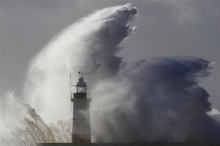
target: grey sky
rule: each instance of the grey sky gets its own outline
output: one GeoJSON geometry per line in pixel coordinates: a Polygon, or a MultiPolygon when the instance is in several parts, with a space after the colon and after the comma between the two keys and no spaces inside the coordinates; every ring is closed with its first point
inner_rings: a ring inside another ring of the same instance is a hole
{"type": "Polygon", "coordinates": [[[1,0],[0,5],[0,47],[1,49],[0,55],[1,95],[7,90],[16,88],[16,93],[22,97],[22,89],[29,63],[34,56],[56,35],[63,29],[75,22],[82,17],[92,13],[98,9],[130,2],[138,8],[138,13],[134,22],[138,27],[137,31],[130,39],[125,42],[125,49],[119,55],[124,57],[124,61],[132,62],[144,58],[163,56],[192,56],[199,57],[216,62],[213,72],[212,80],[203,80],[202,85],[207,89],[211,96],[210,100],[219,111],[220,109],[220,93],[219,89],[220,81],[219,77],[220,71],[220,43],[220,27],[219,0],[129,0],[69,0],[1,0]]]}

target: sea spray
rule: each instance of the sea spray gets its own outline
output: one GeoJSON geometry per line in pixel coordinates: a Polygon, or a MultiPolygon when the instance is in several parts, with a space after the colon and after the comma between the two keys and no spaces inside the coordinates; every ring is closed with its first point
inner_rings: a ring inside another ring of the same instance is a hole
{"type": "MultiPolygon", "coordinates": [[[[116,54],[121,48],[120,44],[126,37],[132,34],[135,28],[130,24],[137,10],[129,4],[125,5],[112,7],[101,10],[87,17],[80,20],[76,23],[66,29],[49,43],[33,60],[30,64],[29,70],[27,74],[27,78],[24,96],[21,101],[17,102],[16,96],[10,96],[12,101],[16,101],[16,105],[19,105],[19,108],[15,106],[4,106],[3,108],[1,123],[5,126],[5,132],[1,132],[1,142],[4,145],[33,145],[39,142],[69,142],[67,135],[70,135],[69,126],[65,127],[61,126],[54,126],[54,123],[68,123],[64,125],[70,125],[69,122],[62,122],[65,121],[70,121],[72,115],[70,106],[69,87],[69,72],[72,72],[74,78],[71,80],[76,80],[78,70],[84,69],[90,73],[96,68],[96,65],[101,66],[97,73],[109,72],[110,67],[116,66],[112,69],[112,73],[117,70],[121,61],[120,57],[115,57],[111,60],[111,56],[116,54]],[[34,107],[41,117],[37,114],[31,115],[31,113],[35,113],[35,110],[24,105],[22,100],[34,107]],[[16,117],[14,112],[4,112],[14,110],[18,112],[19,117],[16,117]],[[102,56],[99,61],[92,58],[102,56]],[[96,62],[91,66],[85,65],[91,62],[96,62]],[[53,123],[53,127],[49,127],[49,123],[53,123]],[[117,59],[117,64],[111,63],[117,59]],[[102,55],[105,50],[107,55],[102,55]],[[65,135],[65,141],[61,137],[65,135]],[[19,132],[22,135],[16,136],[19,132]],[[59,127],[63,127],[60,132],[59,127]],[[8,124],[7,120],[12,122],[8,124]],[[63,130],[65,134],[61,134],[63,130]],[[4,136],[6,132],[8,136],[4,136]]],[[[8,96],[7,94],[1,100],[5,103],[10,103],[8,96]]],[[[95,77],[101,76],[101,73],[95,77]]],[[[109,73],[104,76],[108,77],[109,73]]]]}
{"type": "MultiPolygon", "coordinates": [[[[69,73],[72,71],[73,81],[77,81],[77,72],[83,69],[87,74],[93,74],[93,78],[96,74],[96,78],[103,76],[107,76],[113,75],[119,68],[121,59],[115,55],[121,49],[120,44],[133,30],[130,24],[133,17],[136,12],[136,8],[131,7],[131,3],[126,5],[107,8],[99,11],[83,19],[64,30],[64,31],[50,42],[35,58],[30,65],[25,91],[27,101],[47,122],[52,122],[60,120],[67,120],[71,119],[71,111],[70,106],[69,87],[69,73]]],[[[92,81],[89,81],[90,87],[93,86],[92,81]]]]}
{"type": "Polygon", "coordinates": [[[209,76],[210,72],[209,62],[200,58],[188,57],[171,57],[169,58],[157,58],[150,60],[138,62],[138,64],[130,65],[120,70],[120,73],[116,81],[104,83],[99,87],[93,91],[94,95],[100,97],[99,104],[95,106],[96,110],[94,113],[96,118],[94,123],[98,123],[94,130],[97,140],[101,142],[185,142],[219,142],[220,125],[205,113],[211,110],[210,102],[208,100],[209,95],[206,90],[199,86],[199,78],[209,76]]]}

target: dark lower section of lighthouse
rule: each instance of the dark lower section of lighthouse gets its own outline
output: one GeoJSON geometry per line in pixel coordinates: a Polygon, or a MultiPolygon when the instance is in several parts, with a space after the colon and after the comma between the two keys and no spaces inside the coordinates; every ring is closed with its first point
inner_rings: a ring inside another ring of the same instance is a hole
{"type": "Polygon", "coordinates": [[[76,143],[91,143],[91,135],[89,134],[73,134],[72,137],[72,141],[76,143]]]}

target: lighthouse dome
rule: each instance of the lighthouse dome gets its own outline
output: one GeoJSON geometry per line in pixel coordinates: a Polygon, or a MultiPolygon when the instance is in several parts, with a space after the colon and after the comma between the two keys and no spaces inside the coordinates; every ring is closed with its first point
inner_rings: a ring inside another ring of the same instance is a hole
{"type": "Polygon", "coordinates": [[[77,82],[77,86],[87,86],[83,78],[82,77],[78,79],[80,80],[77,82]]]}

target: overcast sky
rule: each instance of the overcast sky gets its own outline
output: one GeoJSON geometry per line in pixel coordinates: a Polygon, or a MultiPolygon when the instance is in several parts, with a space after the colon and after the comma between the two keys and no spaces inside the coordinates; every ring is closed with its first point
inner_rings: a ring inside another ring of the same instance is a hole
{"type": "Polygon", "coordinates": [[[213,71],[212,80],[206,79],[202,80],[202,86],[206,88],[210,95],[210,99],[216,109],[220,110],[220,90],[219,92],[220,81],[219,77],[220,71],[220,13],[219,11],[220,7],[218,0],[129,0],[41,0],[1,0],[0,5],[0,46],[1,50],[0,55],[1,95],[8,89],[16,89],[16,93],[21,96],[27,70],[30,62],[35,55],[56,35],[63,29],[75,22],[79,19],[99,9],[116,5],[124,4],[130,2],[139,9],[134,24],[138,26],[136,33],[129,39],[125,43],[125,49],[119,55],[124,57],[125,61],[131,62],[146,58],[162,56],[191,56],[200,57],[207,60],[216,62],[213,71]]]}

